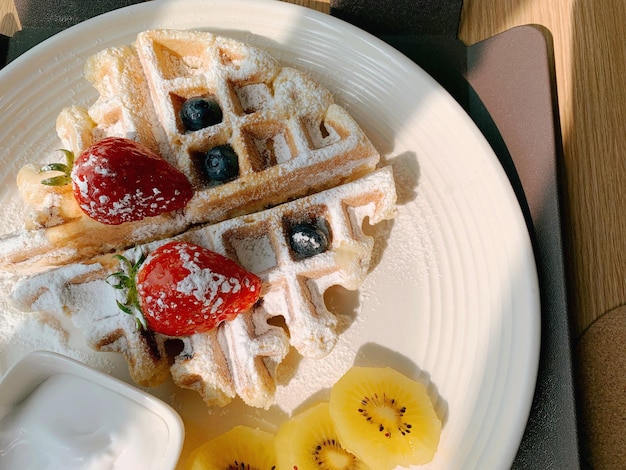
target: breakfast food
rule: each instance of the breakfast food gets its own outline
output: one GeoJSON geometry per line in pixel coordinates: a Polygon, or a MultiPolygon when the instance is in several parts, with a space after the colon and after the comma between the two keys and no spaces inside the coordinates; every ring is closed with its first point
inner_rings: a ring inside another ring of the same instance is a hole
{"type": "Polygon", "coordinates": [[[273,404],[277,381],[277,369],[292,347],[306,358],[324,358],[338,342],[338,318],[326,306],[324,295],[333,285],[357,290],[370,270],[374,243],[365,226],[394,218],[396,209],[395,181],[390,167],[377,168],[380,156],[347,111],[334,103],[331,94],[306,74],[284,66],[264,51],[232,39],[196,31],[152,30],[138,34],[135,44],[106,49],[88,59],[84,74],[98,92],[98,98],[88,109],[72,106],[60,111],[56,130],[63,144],[65,163],[49,162],[42,166],[26,165],[17,176],[21,196],[34,209],[24,230],[0,239],[0,267],[19,276],[11,295],[15,306],[26,311],[36,310],[70,317],[94,350],[120,352],[127,361],[131,378],[142,386],[158,386],[170,377],[180,387],[196,390],[208,405],[224,406],[237,396],[252,407],[267,408],[273,404]]]}
{"type": "Polygon", "coordinates": [[[250,309],[208,331],[175,337],[148,329],[137,329],[135,318],[117,308],[126,301],[126,295],[109,285],[108,278],[120,271],[120,259],[114,255],[104,255],[82,263],[74,263],[25,277],[15,284],[12,295],[15,305],[24,310],[43,310],[62,315],[70,314],[74,322],[85,334],[89,344],[98,350],[120,352],[126,357],[133,380],[143,385],[158,385],[170,375],[178,386],[197,390],[208,405],[225,405],[237,394],[250,406],[266,408],[272,404],[276,385],[276,370],[291,346],[305,357],[322,358],[332,350],[338,338],[337,319],[328,309],[324,300],[325,290],[336,285],[356,290],[369,272],[374,242],[363,224],[375,224],[395,216],[396,208],[395,184],[391,167],[385,167],[354,181],[262,211],[189,230],[173,239],[159,240],[118,253],[132,265],[144,255],[149,255],[175,241],[197,245],[230,258],[244,269],[258,276],[267,288],[261,299],[250,309]],[[173,340],[181,343],[170,369],[167,344],[173,340]],[[285,329],[271,321],[278,318],[284,321],[285,329]]]}
{"type": "MultiPolygon", "coordinates": [[[[128,222],[140,221],[148,217],[153,217],[185,207],[193,195],[193,188],[183,173],[139,143],[125,138],[109,137],[96,142],[79,155],[65,174],[71,179],[74,198],[83,213],[91,219],[105,225],[118,225],[128,222]]],[[[46,183],[54,185],[54,177],[46,183]]]]}
{"type": "MultiPolygon", "coordinates": [[[[0,267],[15,272],[84,260],[96,255],[176,235],[197,224],[217,222],[272,206],[353,180],[373,170],[379,162],[379,155],[360,128],[343,108],[334,103],[330,93],[304,73],[281,65],[265,51],[235,40],[199,31],[154,30],[140,33],[134,44],[106,49],[90,58],[86,64],[85,75],[99,93],[98,98],[88,109],[72,106],[62,110],[57,119],[57,132],[64,146],[78,161],[84,152],[111,136],[137,141],[185,176],[193,191],[182,207],[174,204],[166,213],[142,213],[140,220],[112,221],[94,219],[84,212],[85,203],[78,204],[73,195],[80,184],[75,178],[71,185],[41,187],[38,165],[26,165],[17,179],[24,200],[33,206],[25,228],[0,239],[0,267]]],[[[59,176],[56,165],[46,165],[48,179],[59,176]]],[[[97,213],[101,211],[97,204],[108,204],[103,197],[89,201],[97,213]]]]}
{"type": "Polygon", "coordinates": [[[281,425],[275,438],[276,455],[279,469],[318,470],[330,470],[334,469],[347,470],[372,470],[367,464],[345,449],[340,440],[330,414],[328,402],[322,402],[291,418],[281,425]]]}
{"type": "Polygon", "coordinates": [[[164,467],[166,461],[178,457],[178,452],[171,449],[181,444],[175,435],[174,420],[167,420],[156,411],[160,406],[151,407],[137,397],[135,390],[125,391],[119,389],[116,383],[103,383],[97,375],[84,372],[80,367],[70,370],[50,356],[41,355],[31,358],[30,364],[12,373],[12,377],[19,385],[2,387],[3,412],[0,418],[0,466],[5,469],[40,468],[70,469],[75,468],[126,468],[138,470],[151,470],[164,467]]]}
{"type": "Polygon", "coordinates": [[[259,277],[245,270],[229,258],[192,243],[181,241],[171,241],[151,252],[147,259],[140,257],[139,261],[131,263],[123,256],[117,256],[124,262],[124,269],[108,277],[116,279],[112,284],[115,288],[126,291],[126,298],[118,306],[126,313],[136,316],[139,327],[169,336],[176,337],[208,332],[223,322],[233,320],[239,313],[247,311],[259,300],[261,293],[261,281],[259,277]]]}
{"type": "Polygon", "coordinates": [[[391,368],[353,367],[345,373],[331,389],[329,408],[339,439],[346,448],[373,468],[383,470],[391,470],[399,466],[421,465],[431,461],[438,447],[441,429],[441,423],[434,409],[424,385],[411,379],[391,368]]]}
{"type": "MultiPolygon", "coordinates": [[[[208,465],[217,462],[231,463],[235,461],[246,464],[254,459],[240,443],[245,442],[255,449],[259,445],[273,446],[273,454],[268,449],[259,453],[258,459],[272,457],[275,467],[258,465],[253,468],[275,468],[279,470],[392,470],[399,466],[406,467],[425,464],[431,461],[438,447],[441,424],[424,386],[391,368],[353,366],[330,389],[330,401],[322,401],[292,416],[280,425],[275,436],[261,430],[238,426],[194,450],[186,462],[186,468],[223,468],[208,465]],[[239,444],[231,443],[234,438],[241,439],[239,444]]],[[[244,465],[235,468],[249,468],[244,465]]]]}
{"type": "Polygon", "coordinates": [[[217,437],[194,450],[185,463],[185,470],[257,469],[277,469],[273,435],[260,429],[243,426],[236,426],[229,431],[217,437]]]}

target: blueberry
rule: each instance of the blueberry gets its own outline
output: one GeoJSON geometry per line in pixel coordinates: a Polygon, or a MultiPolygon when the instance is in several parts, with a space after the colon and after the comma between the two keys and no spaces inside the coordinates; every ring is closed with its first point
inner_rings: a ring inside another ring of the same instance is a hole
{"type": "Polygon", "coordinates": [[[214,99],[207,97],[192,97],[185,101],[180,111],[180,118],[186,130],[195,131],[220,123],[223,118],[222,111],[218,103],[214,99]]]}
{"type": "Polygon", "coordinates": [[[238,156],[230,145],[222,145],[211,148],[206,154],[203,163],[203,168],[206,175],[210,180],[218,182],[225,182],[236,178],[239,174],[238,156]]]}
{"type": "Polygon", "coordinates": [[[308,258],[321,253],[327,250],[329,244],[328,237],[325,231],[313,224],[309,223],[301,223],[292,228],[289,235],[289,241],[292,249],[295,253],[298,259],[308,258]]]}

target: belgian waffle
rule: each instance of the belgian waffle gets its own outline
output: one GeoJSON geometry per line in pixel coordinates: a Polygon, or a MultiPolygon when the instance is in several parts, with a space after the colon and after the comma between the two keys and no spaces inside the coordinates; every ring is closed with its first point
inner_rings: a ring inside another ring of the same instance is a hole
{"type": "Polygon", "coordinates": [[[346,182],[372,171],[379,162],[379,155],[357,124],[342,107],[335,104],[329,92],[304,73],[281,65],[266,52],[252,46],[207,32],[167,30],[141,32],[133,45],[105,49],[86,61],[85,76],[100,94],[89,110],[74,106],[63,110],[57,119],[57,132],[64,146],[77,154],[93,142],[108,136],[122,136],[142,142],[185,173],[194,186],[195,195],[184,209],[139,221],[110,227],[94,221],[78,211],[66,211],[61,208],[77,205],[69,192],[53,192],[52,197],[42,197],[35,209],[36,224],[0,239],[0,268],[13,271],[35,266],[58,265],[89,258],[95,255],[174,235],[195,224],[212,223],[259,210],[346,182]],[[198,168],[198,156],[213,146],[229,143],[238,154],[240,174],[235,180],[219,185],[207,184],[198,168]],[[178,112],[186,98],[210,95],[219,103],[224,115],[221,123],[192,133],[183,129],[178,112]]]}
{"type": "MultiPolygon", "coordinates": [[[[205,247],[234,259],[245,268],[259,275],[269,288],[262,301],[251,310],[209,332],[179,338],[183,348],[174,358],[171,368],[166,343],[173,339],[156,333],[138,331],[132,317],[118,310],[116,303],[118,292],[106,283],[106,277],[119,269],[118,260],[111,255],[100,256],[88,262],[67,265],[21,279],[13,288],[12,297],[16,306],[24,310],[44,310],[59,314],[70,314],[76,324],[87,336],[88,343],[97,350],[120,352],[126,357],[133,380],[142,385],[158,385],[170,374],[179,386],[197,390],[208,405],[225,405],[237,394],[250,406],[267,407],[272,404],[276,383],[276,369],[292,345],[302,356],[320,358],[329,353],[337,341],[337,317],[328,310],[324,301],[324,293],[330,286],[339,285],[349,289],[357,289],[369,271],[374,243],[373,237],[365,234],[363,226],[366,220],[373,225],[395,216],[396,206],[395,186],[391,168],[385,167],[352,182],[253,214],[190,230],[176,237],[205,247]],[[288,227],[304,222],[321,225],[329,235],[328,250],[304,259],[296,255],[287,240],[288,227]],[[286,330],[269,321],[282,316],[286,330]]],[[[169,240],[160,240],[125,251],[124,256],[131,260],[138,259],[140,252],[148,253],[169,240]]]]}

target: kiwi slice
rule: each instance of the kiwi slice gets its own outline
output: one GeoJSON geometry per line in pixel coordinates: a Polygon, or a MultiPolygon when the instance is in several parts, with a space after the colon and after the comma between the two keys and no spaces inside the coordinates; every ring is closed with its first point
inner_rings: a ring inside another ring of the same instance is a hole
{"type": "Polygon", "coordinates": [[[319,470],[370,470],[367,466],[359,459],[349,452],[341,445],[329,413],[329,406],[328,402],[322,402],[295,416],[281,425],[275,439],[278,469],[319,470]]]}
{"type": "Polygon", "coordinates": [[[441,430],[441,422],[438,418],[425,388],[421,383],[412,380],[392,368],[351,367],[331,389],[329,408],[331,418],[335,425],[338,437],[348,450],[377,470],[393,469],[397,466],[421,465],[431,461],[438,447],[441,430]]]}
{"type": "Polygon", "coordinates": [[[269,470],[276,470],[276,458],[274,450],[274,436],[262,430],[245,426],[236,426],[225,433],[205,443],[193,451],[185,462],[185,470],[228,470],[232,469],[269,470]]]}

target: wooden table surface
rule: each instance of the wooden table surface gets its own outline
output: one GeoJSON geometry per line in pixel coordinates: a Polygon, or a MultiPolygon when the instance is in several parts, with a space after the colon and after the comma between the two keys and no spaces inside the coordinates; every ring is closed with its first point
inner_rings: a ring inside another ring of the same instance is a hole
{"type": "MultiPolygon", "coordinates": [[[[626,128],[626,42],[622,34],[626,23],[626,3],[622,0],[464,0],[459,38],[468,46],[517,25],[536,24],[545,27],[552,37],[563,149],[560,175],[563,194],[565,255],[570,293],[570,309],[580,413],[582,454],[594,468],[623,468],[626,463],[626,359],[626,250],[622,249],[626,240],[626,128]]],[[[20,28],[12,0],[0,0],[0,31],[10,32],[20,28]]],[[[330,0],[285,0],[328,13],[330,0]]]]}

